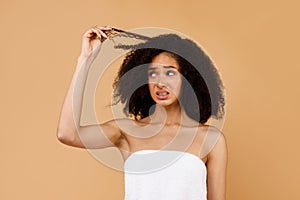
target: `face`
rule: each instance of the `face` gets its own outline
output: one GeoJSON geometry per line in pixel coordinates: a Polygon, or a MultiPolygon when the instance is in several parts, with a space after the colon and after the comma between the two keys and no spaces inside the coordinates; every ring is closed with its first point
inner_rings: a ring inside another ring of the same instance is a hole
{"type": "Polygon", "coordinates": [[[178,105],[178,99],[180,94],[182,81],[181,75],[179,71],[179,65],[177,61],[167,52],[163,52],[156,56],[152,61],[148,69],[148,83],[151,96],[154,101],[161,106],[165,106],[178,105]]]}

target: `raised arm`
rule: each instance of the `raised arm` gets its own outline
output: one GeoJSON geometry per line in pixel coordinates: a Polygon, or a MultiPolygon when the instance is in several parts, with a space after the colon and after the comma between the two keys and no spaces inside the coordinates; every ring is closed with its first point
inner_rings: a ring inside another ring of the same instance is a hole
{"type": "Polygon", "coordinates": [[[103,148],[113,146],[118,140],[121,135],[120,131],[114,122],[112,121],[99,125],[95,125],[81,126],[80,123],[82,104],[83,100],[84,88],[87,80],[88,72],[92,62],[100,51],[102,42],[107,38],[107,34],[111,32],[112,28],[105,26],[104,27],[96,26],[85,32],[82,38],[82,48],[81,53],[78,59],[76,68],[62,108],[57,130],[57,136],[58,140],[65,144],[72,146],[83,148],[103,148]]]}

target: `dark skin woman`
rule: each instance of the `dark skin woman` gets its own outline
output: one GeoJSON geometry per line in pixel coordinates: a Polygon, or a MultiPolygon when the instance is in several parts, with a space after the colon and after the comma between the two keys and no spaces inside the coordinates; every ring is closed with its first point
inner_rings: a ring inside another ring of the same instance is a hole
{"type": "Polygon", "coordinates": [[[125,162],[133,153],[145,150],[170,150],[187,153],[197,157],[204,163],[207,171],[207,200],[224,200],[226,196],[225,192],[227,156],[227,150],[225,136],[216,128],[205,123],[212,117],[219,119],[224,115],[224,98],[222,81],[211,59],[193,42],[171,34],[155,37],[148,41],[135,46],[136,47],[121,45],[116,48],[133,49],[125,57],[114,83],[114,97],[116,103],[120,102],[125,105],[124,111],[128,118],[124,119],[114,119],[98,125],[80,125],[80,120],[84,89],[91,63],[101,49],[101,45],[114,30],[108,26],[96,26],[85,32],[82,38],[82,48],[74,74],[62,108],[56,136],[64,144],[80,148],[95,149],[100,149],[114,146],[119,148],[125,162]]]}

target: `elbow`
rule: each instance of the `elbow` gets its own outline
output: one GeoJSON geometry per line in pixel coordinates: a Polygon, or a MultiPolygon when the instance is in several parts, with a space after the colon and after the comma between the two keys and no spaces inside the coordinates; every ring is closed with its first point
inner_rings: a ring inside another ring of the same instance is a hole
{"type": "Polygon", "coordinates": [[[75,140],[74,131],[70,131],[58,129],[56,135],[56,136],[58,140],[59,141],[64,144],[68,145],[72,145],[73,144],[75,140]]]}
{"type": "Polygon", "coordinates": [[[67,139],[66,135],[62,132],[60,131],[58,131],[56,135],[59,142],[60,140],[61,143],[65,143],[67,139]]]}

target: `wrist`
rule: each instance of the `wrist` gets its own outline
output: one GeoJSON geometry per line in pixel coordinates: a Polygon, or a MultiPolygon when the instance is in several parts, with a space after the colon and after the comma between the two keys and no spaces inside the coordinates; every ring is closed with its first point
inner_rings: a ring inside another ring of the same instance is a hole
{"type": "Polygon", "coordinates": [[[81,55],[77,58],[77,67],[75,68],[80,69],[85,68],[89,68],[88,64],[89,62],[89,58],[91,57],[87,56],[81,55]]]}
{"type": "Polygon", "coordinates": [[[77,60],[80,61],[85,61],[89,59],[90,55],[81,53],[78,58],[77,60]]]}

